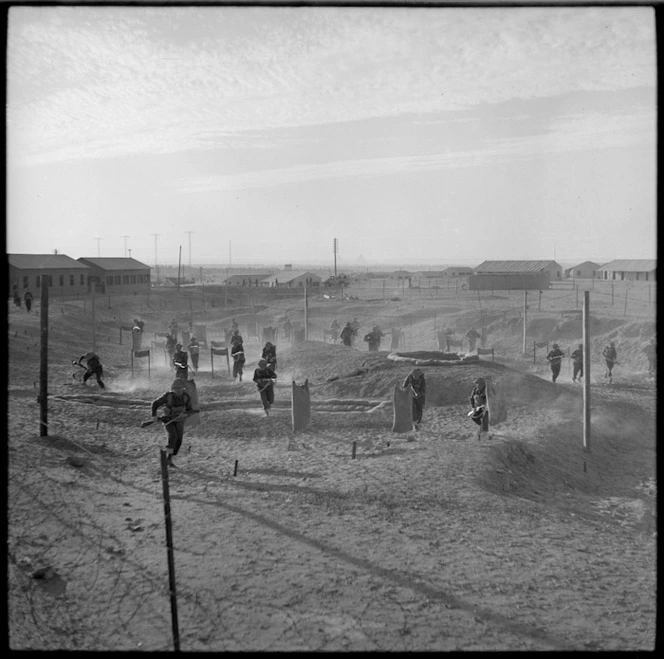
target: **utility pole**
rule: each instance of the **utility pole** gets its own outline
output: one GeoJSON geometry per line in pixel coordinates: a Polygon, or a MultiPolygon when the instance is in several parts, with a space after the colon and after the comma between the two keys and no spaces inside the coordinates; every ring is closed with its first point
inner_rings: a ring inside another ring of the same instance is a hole
{"type": "Polygon", "coordinates": [[[304,339],[308,342],[308,324],[309,326],[308,317],[308,306],[307,287],[305,281],[304,290],[304,330],[305,334],[304,339]]]}
{"type": "Polygon", "coordinates": [[[191,271],[192,264],[191,261],[191,235],[196,232],[192,231],[186,231],[185,233],[189,234],[188,235],[188,265],[191,271]]]}
{"type": "Polygon", "coordinates": [[[120,236],[124,239],[124,255],[126,258],[127,254],[127,239],[130,237],[125,235],[124,236],[120,236]]]}
{"type": "Polygon", "coordinates": [[[157,240],[160,234],[154,233],[153,232],[152,236],[154,236],[154,248],[155,256],[154,261],[155,263],[156,279],[158,283],[159,277],[158,263],[157,256],[157,240]]]}
{"type": "Polygon", "coordinates": [[[95,308],[95,299],[96,285],[96,281],[92,281],[91,296],[92,318],[92,352],[96,352],[96,331],[95,308]]]}
{"type": "MultiPolygon", "coordinates": [[[[584,375],[583,386],[583,440],[584,450],[589,453],[591,449],[591,428],[590,405],[590,341],[589,320],[590,316],[589,295],[589,290],[584,291],[584,298],[582,314],[583,324],[583,371],[584,375]]],[[[585,461],[584,463],[584,472],[585,470],[585,461]]]]}
{"type": "Polygon", "coordinates": [[[338,243],[338,239],[334,237],[333,242],[334,266],[334,273],[335,279],[336,281],[337,273],[337,261],[338,243]]]}
{"type": "Polygon", "coordinates": [[[523,323],[523,351],[522,349],[523,354],[526,354],[526,339],[527,317],[527,308],[528,310],[527,297],[528,293],[527,290],[524,290],[524,300],[523,323]]]}
{"type": "Polygon", "coordinates": [[[49,276],[43,274],[40,276],[41,294],[40,317],[40,380],[39,395],[38,399],[40,408],[40,418],[39,433],[42,438],[48,436],[48,327],[49,305],[49,276]]]}
{"type": "Polygon", "coordinates": [[[181,254],[182,248],[183,247],[179,246],[179,254],[178,267],[177,286],[178,294],[180,291],[180,281],[181,261],[181,254]]]}
{"type": "Polygon", "coordinates": [[[103,239],[99,237],[94,238],[97,242],[97,257],[100,257],[100,241],[103,239]]]}

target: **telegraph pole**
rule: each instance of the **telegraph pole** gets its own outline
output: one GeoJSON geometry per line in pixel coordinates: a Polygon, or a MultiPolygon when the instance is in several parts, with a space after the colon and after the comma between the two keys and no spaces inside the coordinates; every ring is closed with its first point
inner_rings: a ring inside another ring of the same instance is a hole
{"type": "Polygon", "coordinates": [[[304,330],[305,334],[304,338],[307,342],[309,338],[308,335],[308,328],[309,324],[308,319],[308,304],[307,287],[305,281],[304,290],[304,330]]]}
{"type": "Polygon", "coordinates": [[[526,339],[527,317],[527,311],[528,307],[527,302],[527,297],[528,293],[527,290],[524,290],[524,300],[523,323],[523,348],[522,350],[523,354],[526,354],[526,339]]]}
{"type": "Polygon", "coordinates": [[[95,308],[95,299],[96,285],[96,281],[92,281],[91,296],[92,320],[92,352],[96,352],[96,331],[95,308]]]}
{"type": "Polygon", "coordinates": [[[120,236],[124,239],[124,255],[126,258],[127,254],[127,239],[130,237],[125,235],[124,236],[120,236]]]}
{"type": "Polygon", "coordinates": [[[185,231],[188,235],[188,265],[191,271],[192,266],[191,259],[191,235],[196,232],[192,231],[185,231]]]}
{"type": "Polygon", "coordinates": [[[161,234],[153,233],[152,236],[154,236],[154,250],[155,256],[154,260],[155,264],[156,277],[157,283],[159,279],[159,273],[157,255],[157,240],[160,235],[161,234]]]}
{"type": "Polygon", "coordinates": [[[181,254],[182,248],[183,247],[179,246],[179,254],[178,267],[177,288],[179,294],[180,288],[180,280],[181,260],[181,254]]]}
{"type": "Polygon", "coordinates": [[[97,242],[97,257],[100,257],[100,241],[103,239],[99,237],[94,238],[97,242]]]}
{"type": "Polygon", "coordinates": [[[44,437],[48,436],[48,332],[49,298],[49,276],[42,274],[40,277],[41,293],[40,318],[40,386],[39,390],[40,422],[39,428],[40,436],[44,437]]]}
{"type": "Polygon", "coordinates": [[[338,239],[334,237],[333,242],[334,266],[334,273],[335,279],[336,281],[337,273],[337,261],[338,243],[338,239]]]}
{"type": "Polygon", "coordinates": [[[589,297],[589,291],[585,290],[584,295],[583,308],[582,312],[583,328],[583,371],[584,375],[583,386],[583,440],[584,450],[589,453],[591,449],[591,428],[590,405],[590,341],[589,320],[590,316],[589,297]]]}

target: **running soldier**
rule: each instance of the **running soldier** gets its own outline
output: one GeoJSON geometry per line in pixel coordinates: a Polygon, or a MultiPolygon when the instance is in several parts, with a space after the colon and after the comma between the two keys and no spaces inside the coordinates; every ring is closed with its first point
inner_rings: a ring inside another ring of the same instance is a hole
{"type": "Polygon", "coordinates": [[[186,382],[188,378],[188,354],[182,349],[182,345],[178,343],[175,348],[173,356],[172,364],[175,370],[175,376],[182,379],[186,382]]]}
{"type": "Polygon", "coordinates": [[[487,408],[486,380],[480,377],[475,380],[473,389],[470,396],[470,402],[472,409],[469,415],[471,418],[479,427],[477,438],[480,439],[482,432],[488,432],[489,428],[489,412],[487,408]]]}
{"type": "Polygon", "coordinates": [[[614,366],[617,362],[617,352],[615,347],[615,343],[611,341],[608,346],[605,346],[602,352],[602,355],[605,359],[606,367],[606,371],[604,377],[609,379],[609,383],[612,383],[612,370],[614,366]]]}
{"type": "Polygon", "coordinates": [[[81,356],[78,361],[79,365],[83,366],[83,360],[86,360],[86,371],[83,376],[83,383],[86,384],[88,379],[94,376],[96,379],[98,385],[101,389],[105,389],[105,385],[102,380],[103,374],[103,368],[99,358],[95,353],[91,351],[81,356]]]}
{"type": "Polygon", "coordinates": [[[192,364],[195,375],[197,372],[199,367],[200,345],[195,335],[192,335],[190,339],[189,343],[187,347],[188,352],[191,357],[192,364]]]}
{"type": "Polygon", "coordinates": [[[242,343],[235,343],[231,349],[231,357],[233,361],[233,368],[232,372],[234,383],[236,380],[241,383],[243,374],[243,368],[246,360],[242,343]]]}
{"type": "Polygon", "coordinates": [[[152,421],[161,420],[164,424],[168,439],[167,454],[167,464],[172,467],[177,467],[172,461],[172,457],[176,456],[183,442],[185,418],[195,413],[191,403],[191,397],[186,391],[186,382],[180,378],[176,378],[172,383],[170,391],[153,401],[151,407],[152,421]],[[157,417],[157,409],[165,407],[162,417],[157,417]]]}
{"type": "Polygon", "coordinates": [[[546,358],[549,361],[552,374],[552,381],[555,383],[560,372],[562,364],[562,361],[565,355],[560,349],[558,344],[554,343],[546,358]]]}
{"type": "Polygon", "coordinates": [[[580,382],[583,376],[583,344],[578,344],[577,348],[572,352],[570,356],[572,360],[573,370],[573,382],[577,380],[577,375],[580,382]]]}
{"type": "Polygon", "coordinates": [[[267,341],[262,351],[261,359],[265,359],[268,365],[271,369],[276,370],[277,365],[276,346],[269,341],[267,341]]]}
{"type": "Polygon", "coordinates": [[[368,343],[368,351],[377,351],[380,349],[380,345],[381,339],[384,335],[384,334],[378,325],[374,325],[371,332],[367,333],[364,337],[364,341],[368,343]]]}
{"type": "Polygon", "coordinates": [[[265,359],[259,359],[258,366],[254,371],[253,380],[257,386],[266,415],[269,415],[269,410],[274,402],[274,385],[277,377],[275,372],[269,366],[265,359]]]}
{"type": "Polygon", "coordinates": [[[477,339],[481,336],[474,327],[471,327],[465,336],[468,340],[469,344],[469,352],[475,351],[477,339]]]}
{"type": "Polygon", "coordinates": [[[348,347],[352,346],[353,333],[353,329],[349,320],[342,330],[340,336],[342,344],[348,347]]]}

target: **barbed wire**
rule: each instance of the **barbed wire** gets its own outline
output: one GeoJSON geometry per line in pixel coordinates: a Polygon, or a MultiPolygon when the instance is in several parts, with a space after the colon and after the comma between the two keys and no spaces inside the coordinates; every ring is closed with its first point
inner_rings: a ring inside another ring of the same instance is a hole
{"type": "MultiPolygon", "coordinates": [[[[108,647],[112,635],[127,639],[127,650],[141,643],[140,628],[147,623],[156,626],[163,641],[150,648],[164,651],[170,649],[170,622],[166,607],[168,596],[164,571],[131,554],[130,540],[96,521],[93,502],[102,498],[126,496],[125,492],[148,497],[151,510],[160,510],[160,493],[157,488],[139,487],[132,480],[131,466],[116,462],[118,457],[142,458],[157,448],[150,445],[137,454],[124,452],[116,445],[109,454],[94,452],[87,443],[66,437],[68,444],[96,460],[95,473],[100,479],[87,481],[76,471],[64,481],[53,469],[58,463],[50,452],[31,451],[29,455],[11,455],[9,476],[12,504],[9,508],[10,518],[28,509],[31,514],[21,517],[21,525],[10,524],[11,565],[16,569],[10,576],[10,582],[17,584],[21,557],[35,552],[40,534],[47,533],[48,546],[39,546],[39,560],[47,562],[57,546],[70,547],[71,557],[63,568],[70,572],[70,593],[53,600],[41,597],[37,588],[11,587],[12,598],[21,600],[10,613],[11,629],[19,629],[39,649],[51,649],[57,642],[69,649],[98,649],[108,647]],[[96,495],[82,498],[76,494],[82,489],[96,495]],[[16,606],[28,615],[17,616],[16,606]],[[109,546],[120,553],[108,553],[109,546]],[[29,463],[36,456],[36,464],[29,463]]],[[[211,581],[210,586],[195,589],[178,583],[178,595],[182,597],[183,629],[190,625],[222,646],[221,650],[246,645],[246,639],[230,625],[221,626],[219,620],[234,620],[257,602],[240,603],[219,597],[219,586],[211,581]]],[[[375,495],[386,486],[384,480],[371,471],[368,461],[358,461],[355,471],[357,486],[344,492],[324,488],[312,489],[302,495],[324,500],[330,511],[344,512],[356,500],[371,500],[386,511],[399,505],[398,494],[375,495]]],[[[220,495],[214,488],[239,488],[243,486],[204,468],[205,491],[221,508],[220,495]]],[[[291,615],[290,620],[278,634],[282,640],[294,634],[307,649],[325,649],[325,640],[309,641],[305,630],[300,630],[291,615]]],[[[212,554],[199,551],[193,538],[178,538],[176,552],[199,559],[213,558],[223,561],[223,553],[212,554]]],[[[55,414],[48,427],[63,435],[74,436],[81,426],[55,414]]],[[[118,429],[105,424],[95,428],[95,440],[111,444],[118,429]]],[[[390,596],[386,598],[399,613],[401,628],[408,629],[409,617],[400,598],[390,596]]],[[[384,440],[375,438],[375,422],[365,418],[367,436],[362,439],[369,446],[381,445],[384,440]]],[[[382,637],[368,625],[361,627],[377,649],[382,647],[382,637]]],[[[359,623],[370,618],[369,611],[379,600],[378,596],[364,604],[358,615],[359,623]]],[[[271,496],[287,497],[294,489],[267,488],[271,496]]],[[[318,433],[321,441],[335,443],[335,433],[333,429],[318,433]]],[[[258,606],[283,615],[281,608],[276,604],[261,602],[258,606]]],[[[416,318],[418,323],[435,322],[436,315],[416,318]]],[[[194,505],[199,502],[194,496],[181,499],[194,505]]],[[[515,304],[507,313],[521,311],[524,307],[515,304]]],[[[571,299],[574,292],[555,299],[571,299]]],[[[252,516],[254,524],[261,523],[257,516],[252,516]]],[[[363,320],[374,317],[367,312],[363,320]]],[[[404,639],[404,650],[410,645],[404,639]]]]}

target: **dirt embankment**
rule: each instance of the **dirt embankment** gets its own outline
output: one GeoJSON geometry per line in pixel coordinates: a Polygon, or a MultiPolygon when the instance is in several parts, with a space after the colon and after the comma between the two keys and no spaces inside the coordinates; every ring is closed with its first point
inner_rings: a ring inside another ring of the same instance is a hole
{"type": "MultiPolygon", "coordinates": [[[[379,354],[311,340],[293,346],[279,339],[276,401],[269,417],[264,414],[250,374],[262,345],[250,338],[245,382],[234,385],[222,362],[211,373],[209,355],[204,353],[196,380],[201,404],[200,424],[188,431],[169,479],[182,650],[196,652],[258,651],[653,650],[656,636],[656,573],[655,388],[637,351],[654,323],[600,323],[592,339],[597,348],[614,335],[625,363],[613,386],[593,378],[591,389],[591,450],[583,450],[583,388],[564,371],[559,383],[551,383],[546,362],[520,356],[520,330],[511,319],[495,317],[488,340],[497,347],[495,361],[488,356],[475,363],[424,367],[428,388],[423,422],[418,432],[392,433],[391,393],[413,367],[379,354]],[[491,428],[493,438],[480,441],[466,413],[473,380],[479,375],[489,378],[506,396],[508,420],[491,428]],[[312,399],[311,425],[304,432],[292,432],[290,387],[309,379],[312,399]]],[[[169,651],[172,647],[159,449],[166,445],[163,427],[140,428],[152,400],[169,386],[174,373],[156,357],[152,367],[130,372],[127,343],[119,345],[116,310],[98,311],[96,337],[106,368],[107,391],[73,380],[70,360],[91,348],[91,312],[54,306],[49,335],[48,437],[39,435],[39,316],[10,312],[8,419],[8,619],[11,649],[97,651],[169,651]]],[[[408,350],[430,350],[443,320],[378,303],[347,305],[347,316],[394,321],[408,311],[408,350]]],[[[178,309],[164,305],[150,317],[149,331],[162,331],[174,315],[186,326],[188,304],[178,309]]],[[[336,316],[345,319],[340,307],[311,312],[319,328],[336,316]]],[[[232,316],[229,309],[213,309],[206,321],[221,330],[232,316]]],[[[444,318],[460,330],[476,318],[470,312],[444,318]]],[[[553,320],[538,324],[541,337],[559,341],[553,320]]],[[[578,328],[561,325],[571,344],[578,328]]]]}

